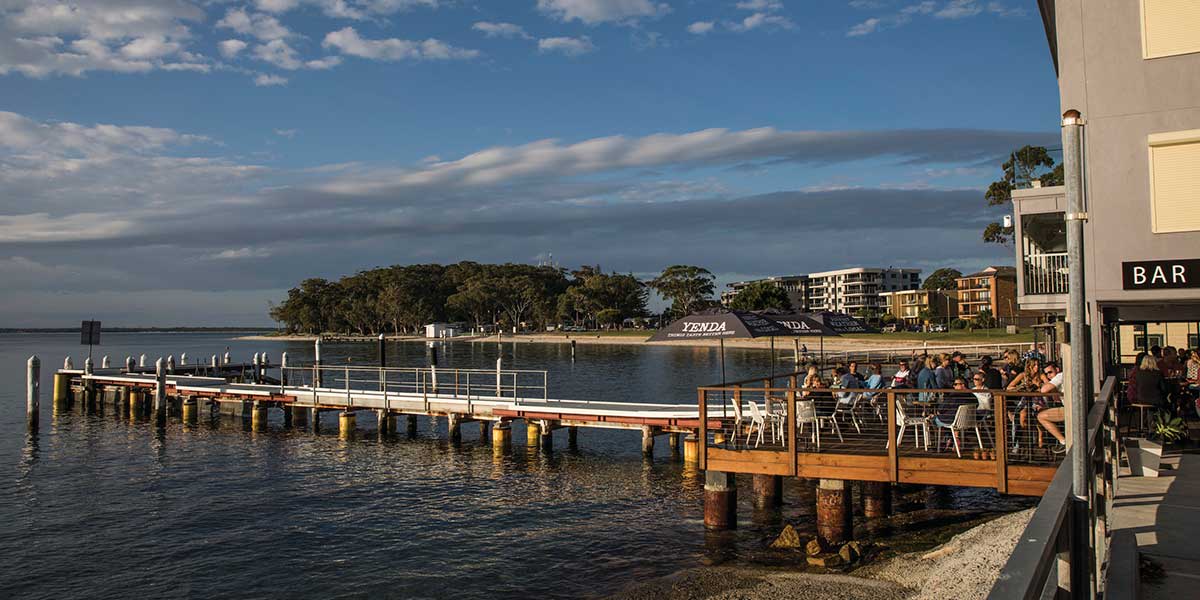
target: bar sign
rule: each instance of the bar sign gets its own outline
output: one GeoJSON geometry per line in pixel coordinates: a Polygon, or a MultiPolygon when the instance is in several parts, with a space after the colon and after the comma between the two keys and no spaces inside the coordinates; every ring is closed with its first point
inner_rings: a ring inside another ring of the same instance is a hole
{"type": "Polygon", "coordinates": [[[81,345],[100,345],[101,321],[82,321],[81,328],[81,345]]]}
{"type": "Polygon", "coordinates": [[[1123,280],[1123,289],[1130,290],[1178,289],[1185,288],[1200,288],[1200,259],[1186,259],[1182,260],[1152,261],[1122,262],[1123,280]]]}

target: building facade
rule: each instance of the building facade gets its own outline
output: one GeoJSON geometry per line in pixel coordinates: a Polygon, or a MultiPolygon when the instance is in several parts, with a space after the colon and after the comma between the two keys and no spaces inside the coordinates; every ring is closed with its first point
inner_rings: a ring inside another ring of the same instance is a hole
{"type": "Polygon", "coordinates": [[[957,290],[939,290],[911,289],[909,290],[884,292],[880,294],[886,305],[886,312],[891,314],[907,326],[923,326],[927,320],[933,322],[945,322],[950,318],[958,317],[957,290]]]}
{"type": "Polygon", "coordinates": [[[886,302],[879,294],[886,292],[919,289],[921,281],[919,269],[874,268],[859,267],[809,274],[809,289],[807,302],[812,311],[829,311],[859,314],[865,311],[881,312],[886,309],[886,302]]]}
{"type": "Polygon", "coordinates": [[[882,312],[887,309],[887,302],[880,294],[887,292],[919,289],[921,281],[919,269],[873,268],[860,267],[802,275],[782,276],[764,279],[731,283],[721,295],[722,304],[728,306],[737,293],[749,285],[761,282],[769,282],[787,291],[793,309],[802,312],[833,311],[854,314],[867,310],[882,312]]]}
{"type": "MultiPolygon", "coordinates": [[[[1084,242],[1084,277],[1097,377],[1118,373],[1132,361],[1131,351],[1161,337],[1189,344],[1200,323],[1200,86],[1200,3],[1193,0],[1038,0],[1060,88],[1061,111],[1078,110],[1083,116],[1085,225],[1084,242]]],[[[1055,233],[1066,213],[1061,189],[1047,188],[1014,194],[1017,264],[1022,267],[1019,300],[1024,307],[1065,311],[1065,263],[1056,263],[1061,246],[1055,233]]]]}
{"type": "Polygon", "coordinates": [[[1017,271],[1014,267],[1004,266],[991,266],[979,272],[967,275],[956,279],[957,293],[958,317],[967,320],[975,319],[986,309],[992,316],[997,318],[1010,319],[1021,315],[1017,297],[1017,271]]]}
{"type": "Polygon", "coordinates": [[[721,304],[727,307],[736,295],[743,289],[752,284],[763,282],[768,282],[784,290],[787,294],[793,310],[808,312],[809,308],[807,303],[809,283],[809,277],[804,275],[770,277],[765,279],[736,282],[728,284],[728,289],[721,292],[721,304]]]}

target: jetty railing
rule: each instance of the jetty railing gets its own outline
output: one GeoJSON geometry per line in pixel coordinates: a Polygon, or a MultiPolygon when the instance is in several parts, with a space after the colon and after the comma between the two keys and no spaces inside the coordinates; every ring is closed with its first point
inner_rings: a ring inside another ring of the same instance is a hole
{"type": "Polygon", "coordinates": [[[1087,499],[1076,499],[1072,491],[1071,460],[1066,460],[1059,468],[988,596],[989,600],[1030,600],[1044,597],[1050,585],[1054,585],[1052,597],[1095,598],[1104,585],[1110,538],[1107,519],[1111,515],[1119,466],[1120,439],[1117,424],[1116,379],[1110,376],[1104,382],[1096,400],[1089,410],[1087,419],[1088,487],[1087,499]],[[1072,579],[1089,588],[1072,593],[1072,579]],[[1049,578],[1057,561],[1058,579],[1052,582],[1049,578]]]}
{"type": "Polygon", "coordinates": [[[280,389],[291,386],[351,392],[377,391],[386,394],[437,395],[454,398],[488,398],[537,399],[548,400],[548,372],[542,370],[484,369],[468,369],[431,367],[411,368],[308,364],[310,365],[280,367],[280,389]]]}
{"type": "Polygon", "coordinates": [[[1006,494],[1041,495],[1064,457],[1055,438],[1038,423],[1034,405],[1050,406],[1062,401],[1059,393],[1019,392],[963,389],[951,390],[802,388],[792,384],[798,374],[787,374],[785,385],[777,385],[769,378],[698,388],[699,411],[710,418],[701,421],[700,467],[712,470],[821,478],[993,487],[1006,494]]]}

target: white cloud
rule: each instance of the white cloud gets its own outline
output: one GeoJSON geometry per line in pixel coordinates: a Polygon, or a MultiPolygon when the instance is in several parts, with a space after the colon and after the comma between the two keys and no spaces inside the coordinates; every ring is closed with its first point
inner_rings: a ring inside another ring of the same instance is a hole
{"type": "Polygon", "coordinates": [[[559,53],[569,56],[577,56],[594,51],[595,47],[588,36],[582,36],[578,38],[568,37],[561,37],[543,38],[538,41],[538,48],[540,53],[559,53]]]}
{"type": "Polygon", "coordinates": [[[227,59],[233,59],[242,51],[247,47],[247,43],[241,40],[235,39],[229,39],[218,42],[218,48],[221,55],[227,59]]]}
{"type": "Polygon", "coordinates": [[[293,35],[291,31],[272,16],[260,13],[247,13],[243,8],[232,8],[227,10],[225,16],[216,23],[216,27],[232,30],[240,34],[252,36],[264,41],[270,41],[282,39],[293,35]]]}
{"type": "Polygon", "coordinates": [[[589,25],[608,22],[631,23],[643,18],[651,18],[660,16],[670,12],[670,5],[649,0],[538,0],[538,9],[545,14],[564,22],[576,20],[589,25]]]}
{"type": "Polygon", "coordinates": [[[850,29],[847,33],[848,36],[853,37],[867,35],[878,30],[881,22],[880,18],[869,18],[864,21],[850,28],[850,29]]]}
{"type": "Polygon", "coordinates": [[[483,33],[490,38],[495,37],[510,38],[533,39],[521,26],[512,23],[502,22],[477,22],[472,25],[472,29],[483,33]]]}
{"type": "MultiPolygon", "coordinates": [[[[985,13],[1001,17],[1020,17],[1026,14],[1025,10],[1019,7],[1010,7],[998,1],[984,3],[978,0],[923,0],[902,7],[894,13],[869,18],[851,27],[847,32],[848,37],[864,36],[881,30],[899,27],[908,24],[916,17],[931,17],[943,20],[954,20],[970,18],[985,13]]],[[[856,6],[862,8],[877,8],[876,3],[868,3],[864,2],[856,6]]]]}
{"type": "Polygon", "coordinates": [[[374,15],[385,16],[419,7],[436,8],[440,5],[439,0],[253,0],[257,10],[275,14],[282,14],[304,5],[315,6],[328,17],[361,20],[369,19],[374,15]]]}
{"type": "Polygon", "coordinates": [[[755,13],[738,22],[730,22],[725,25],[732,31],[741,32],[746,32],[762,28],[793,29],[796,25],[788,18],[783,16],[764,13],[755,13]]]}
{"type": "Polygon", "coordinates": [[[271,257],[272,253],[269,248],[257,247],[242,247],[236,248],[226,249],[209,255],[208,258],[218,260],[236,260],[271,257]]]}
{"type": "Polygon", "coordinates": [[[736,8],[746,10],[760,12],[771,12],[780,10],[784,7],[780,0],[744,0],[736,3],[736,8]]]}
{"type": "Polygon", "coordinates": [[[281,13],[289,11],[299,6],[301,0],[255,0],[254,4],[257,9],[264,12],[277,13],[281,13]]]}
{"type": "Polygon", "coordinates": [[[715,25],[714,21],[699,21],[691,23],[686,29],[690,33],[700,35],[708,33],[714,29],[715,25]]]}
{"type": "Polygon", "coordinates": [[[275,129],[274,132],[277,135],[289,139],[293,139],[297,135],[298,131],[297,129],[275,129]]]}
{"type": "Polygon", "coordinates": [[[63,3],[38,0],[0,0],[0,75],[16,72],[31,77],[44,77],[61,74],[79,76],[90,71],[141,72],[168,68],[202,71],[207,68],[203,58],[186,52],[186,45],[192,37],[188,24],[204,21],[204,11],[189,1],[163,2],[156,0],[122,0],[118,2],[89,2],[63,3]]]}
{"type": "Polygon", "coordinates": [[[390,61],[413,60],[441,60],[470,59],[478,57],[480,53],[476,50],[458,48],[432,38],[421,41],[407,40],[394,38],[375,40],[362,38],[353,27],[346,27],[340,30],[328,33],[321,45],[327,48],[335,48],[343,54],[376,60],[390,61]]]}
{"type": "Polygon", "coordinates": [[[280,86],[288,84],[288,79],[284,77],[272,74],[259,74],[254,77],[253,82],[255,86],[263,87],[272,86],[280,86]]]}

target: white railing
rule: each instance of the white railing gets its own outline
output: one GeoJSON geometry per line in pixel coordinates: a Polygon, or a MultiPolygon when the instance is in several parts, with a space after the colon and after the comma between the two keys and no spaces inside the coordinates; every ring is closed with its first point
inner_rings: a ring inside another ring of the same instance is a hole
{"type": "Polygon", "coordinates": [[[437,395],[445,397],[473,399],[483,397],[548,399],[547,372],[538,370],[423,368],[411,368],[316,365],[282,367],[280,389],[299,387],[314,389],[343,389],[349,398],[351,391],[375,391],[400,394],[437,395]]]}
{"type": "Polygon", "coordinates": [[[1024,259],[1024,295],[1052,294],[1068,294],[1067,253],[1047,253],[1026,255],[1024,259]]]}

